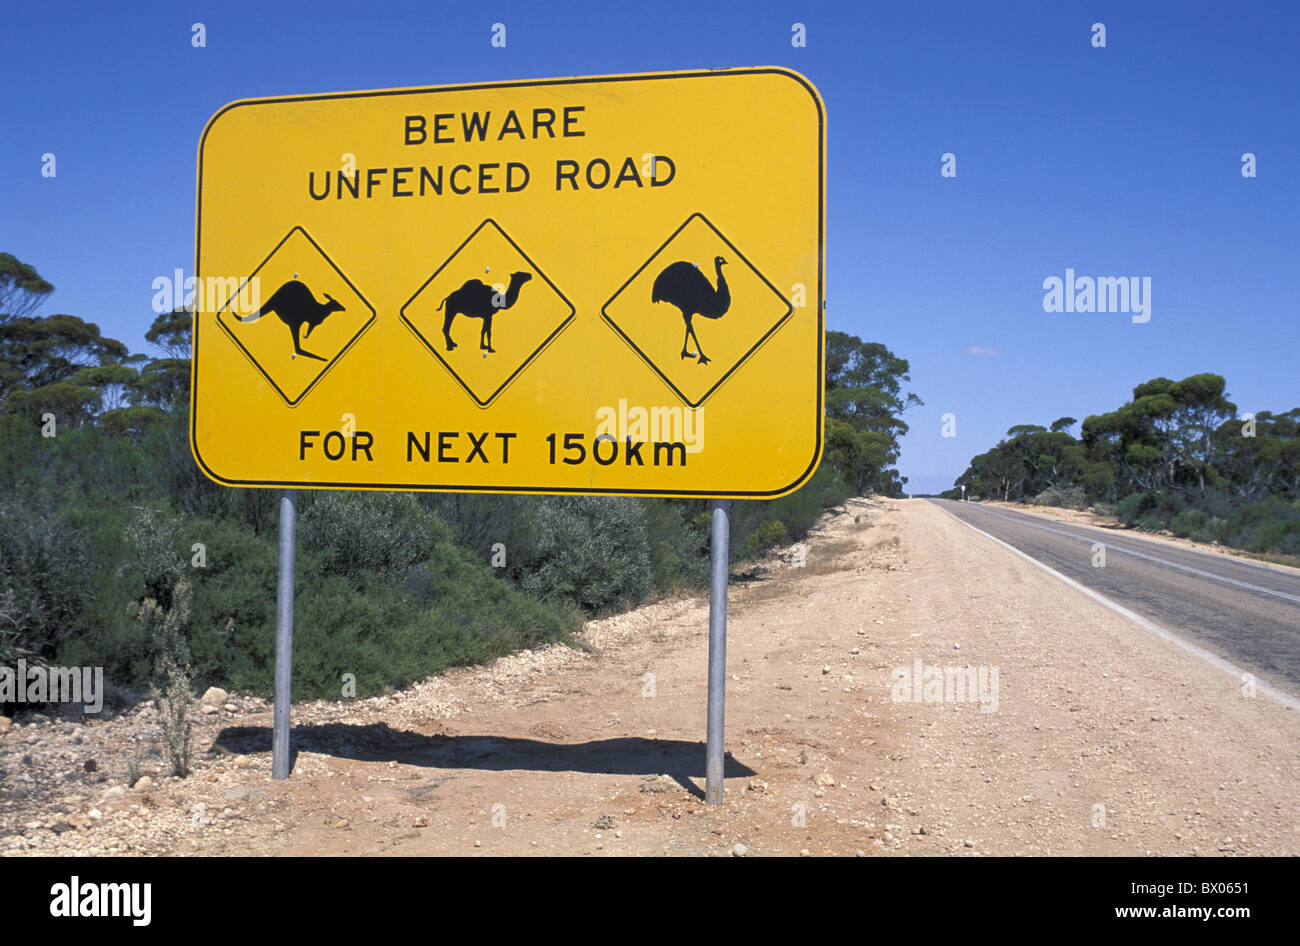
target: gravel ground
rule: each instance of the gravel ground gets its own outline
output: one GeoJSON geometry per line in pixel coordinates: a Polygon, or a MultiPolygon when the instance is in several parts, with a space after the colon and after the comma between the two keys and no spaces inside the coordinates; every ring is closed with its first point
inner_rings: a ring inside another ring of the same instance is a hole
{"type": "Polygon", "coordinates": [[[194,775],[184,780],[166,778],[156,714],[149,704],[83,721],[24,716],[0,731],[0,855],[250,854],[886,855],[1075,854],[1250,855],[1299,853],[1300,729],[1295,713],[1262,699],[1246,699],[1236,681],[1140,629],[969,530],[927,502],[854,500],[809,538],[802,568],[790,549],[733,580],[729,621],[726,802],[716,807],[702,804],[708,599],[682,596],[587,625],[578,648],[551,646],[446,674],[387,697],[294,706],[294,775],[284,783],[270,780],[270,705],[244,696],[215,697],[196,716],[194,775]],[[901,699],[898,677],[921,667],[985,670],[985,703],[917,688],[918,701],[901,699]],[[132,760],[148,777],[127,787],[132,760]]]}

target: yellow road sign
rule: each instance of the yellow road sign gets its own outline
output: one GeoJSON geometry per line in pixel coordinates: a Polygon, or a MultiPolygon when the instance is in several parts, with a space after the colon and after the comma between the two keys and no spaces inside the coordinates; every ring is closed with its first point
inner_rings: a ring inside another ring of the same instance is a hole
{"type": "Polygon", "coordinates": [[[204,473],[227,485],[737,497],[771,497],[791,491],[810,476],[820,458],[823,433],[823,274],[825,115],[820,99],[808,80],[786,69],[757,68],[440,87],[241,101],[226,106],[207,123],[199,150],[191,445],[204,473]]]}

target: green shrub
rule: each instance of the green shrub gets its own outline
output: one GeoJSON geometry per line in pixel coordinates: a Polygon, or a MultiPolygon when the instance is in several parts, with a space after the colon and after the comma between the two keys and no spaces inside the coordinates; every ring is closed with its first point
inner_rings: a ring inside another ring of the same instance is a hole
{"type": "Polygon", "coordinates": [[[768,520],[761,523],[747,538],[747,550],[750,555],[755,555],[782,542],[787,536],[787,530],[785,524],[778,520],[768,520]]]}
{"type": "Polygon", "coordinates": [[[164,743],[172,775],[185,779],[191,771],[192,723],[190,713],[193,697],[189,673],[190,652],[185,637],[190,621],[190,585],[184,578],[179,578],[169,595],[170,606],[164,608],[152,599],[145,599],[138,614],[154,643],[157,673],[163,682],[150,688],[161,723],[164,743]]]}
{"type": "MultiPolygon", "coordinates": [[[[403,569],[400,582],[393,580],[394,570],[360,570],[338,575],[324,564],[336,549],[299,549],[296,561],[293,694],[296,699],[342,697],[343,674],[355,676],[357,697],[374,695],[418,681],[450,667],[480,663],[541,641],[562,641],[582,624],[572,607],[538,601],[497,579],[488,563],[454,543],[439,522],[430,528],[431,544],[423,551],[429,560],[403,569]]],[[[270,696],[273,686],[277,547],[228,521],[203,525],[200,530],[208,539],[208,567],[197,580],[191,646],[194,653],[194,678],[200,689],[213,684],[270,696]]]]}
{"type": "Polygon", "coordinates": [[[1158,510],[1153,510],[1142,515],[1136,522],[1136,527],[1142,530],[1156,532],[1163,531],[1168,528],[1169,522],[1166,516],[1168,515],[1158,510]]]}
{"type": "Polygon", "coordinates": [[[1117,503],[1115,509],[1115,514],[1122,522],[1131,527],[1136,525],[1141,514],[1152,508],[1154,504],[1150,496],[1142,492],[1135,492],[1126,496],[1117,503]]]}
{"type": "Polygon", "coordinates": [[[1031,500],[1033,504],[1077,510],[1083,509],[1087,503],[1084,491],[1081,486],[1071,486],[1067,487],[1053,486],[1041,492],[1031,500]]]}
{"type": "Polygon", "coordinates": [[[13,667],[18,659],[33,656],[24,646],[24,640],[22,634],[21,614],[12,590],[1,590],[0,595],[0,665],[13,667]]]}
{"type": "Polygon", "coordinates": [[[1155,506],[1164,516],[1166,522],[1175,515],[1188,507],[1188,496],[1180,490],[1162,490],[1156,496],[1155,506]]]}
{"type": "Polygon", "coordinates": [[[170,606],[171,593],[177,578],[181,573],[181,560],[176,548],[179,520],[161,515],[150,507],[139,507],[125,525],[125,532],[134,550],[136,566],[143,584],[144,595],[160,603],[164,608],[170,606]]]}
{"type": "Polygon", "coordinates": [[[653,588],[662,593],[679,588],[697,587],[708,583],[709,576],[709,513],[701,513],[695,508],[699,501],[671,499],[648,499],[639,501],[643,509],[653,588]]]}
{"type": "MultiPolygon", "coordinates": [[[[318,528],[298,543],[296,575],[294,697],[339,697],[341,673],[356,673],[360,696],[408,684],[447,667],[481,662],[541,640],[562,640],[581,624],[576,611],[562,603],[542,604],[496,578],[487,562],[456,546],[440,521],[419,507],[402,509],[399,503],[411,497],[379,497],[379,503],[364,495],[359,503],[344,503],[340,517],[331,521],[322,514],[337,502],[333,497],[314,512],[318,528]],[[371,548],[346,536],[348,527],[378,539],[371,548]]],[[[211,521],[101,503],[68,507],[65,525],[89,539],[93,566],[86,575],[89,591],[80,614],[68,623],[74,632],[60,646],[60,663],[104,665],[107,679],[117,687],[146,692],[155,676],[155,645],[148,628],[137,618],[148,595],[141,563],[164,563],[174,553],[191,588],[189,634],[191,680],[201,689],[214,685],[271,695],[279,553],[275,529],[253,531],[238,513],[211,521]],[[197,541],[205,545],[205,568],[192,567],[190,547],[197,541]],[[149,527],[140,533],[144,523],[167,523],[171,546],[149,527]],[[132,522],[141,544],[126,537],[132,522]]],[[[305,508],[299,523],[313,522],[305,508]]]]}
{"type": "Polygon", "coordinates": [[[516,558],[524,572],[519,586],[546,601],[569,600],[590,614],[633,605],[643,599],[654,585],[645,526],[644,508],[635,500],[592,497],[544,497],[539,504],[535,544],[522,550],[516,558]]]}
{"type": "Polygon", "coordinates": [[[0,498],[0,596],[4,597],[13,625],[6,647],[46,661],[54,656],[59,644],[79,631],[77,618],[90,596],[92,565],[89,553],[86,532],[69,522],[67,516],[58,511],[56,501],[51,497],[33,498],[15,496],[0,498]]]}
{"type": "Polygon", "coordinates": [[[731,527],[731,545],[734,559],[752,558],[777,542],[802,538],[827,509],[840,505],[853,493],[828,465],[822,465],[804,486],[790,494],[773,500],[745,500],[732,502],[731,527]],[[775,539],[776,529],[767,523],[781,523],[781,535],[775,539]]]}
{"type": "Polygon", "coordinates": [[[319,552],[323,568],[330,574],[343,575],[374,571],[391,578],[402,575],[410,567],[427,559],[435,533],[446,535],[446,527],[407,493],[329,491],[312,496],[299,515],[298,535],[301,547],[319,552]]]}
{"type": "Polygon", "coordinates": [[[507,564],[496,573],[517,580],[523,575],[518,565],[519,553],[536,544],[538,499],[532,496],[457,494],[420,494],[419,501],[449,527],[457,544],[468,549],[485,561],[490,561],[498,544],[505,547],[507,564]]]}
{"type": "Polygon", "coordinates": [[[828,468],[819,468],[806,484],[790,494],[764,503],[766,517],[784,522],[789,537],[795,539],[803,537],[812,526],[816,524],[825,511],[843,504],[854,493],[828,468]]]}
{"type": "Polygon", "coordinates": [[[1270,495],[1255,503],[1234,505],[1224,490],[1212,489],[1203,494],[1166,490],[1157,495],[1137,493],[1128,495],[1116,506],[1116,514],[1129,525],[1152,531],[1168,529],[1176,535],[1208,543],[1215,543],[1259,553],[1300,554],[1300,503],[1279,495],[1270,495]]]}
{"type": "Polygon", "coordinates": [[[1197,509],[1188,509],[1179,513],[1170,521],[1169,528],[1176,536],[1197,539],[1201,537],[1211,517],[1207,512],[1197,509]]]}

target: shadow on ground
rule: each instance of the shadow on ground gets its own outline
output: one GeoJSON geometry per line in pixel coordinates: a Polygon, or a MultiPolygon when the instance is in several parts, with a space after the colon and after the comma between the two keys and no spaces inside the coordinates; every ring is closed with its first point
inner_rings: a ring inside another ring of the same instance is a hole
{"type": "MultiPolygon", "coordinates": [[[[497,771],[575,772],[614,775],[667,775],[692,794],[702,797],[702,790],[689,780],[705,778],[705,746],[702,742],[634,737],[621,737],[569,744],[510,737],[456,735],[424,735],[379,724],[364,725],[336,724],[297,726],[291,730],[291,764],[302,751],[368,762],[396,761],[402,764],[434,768],[497,771]]],[[[271,751],[271,730],[268,726],[230,727],[221,732],[208,754],[222,750],[242,754],[271,751]]],[[[724,778],[749,777],[757,773],[728,754],[725,758],[724,778]]]]}

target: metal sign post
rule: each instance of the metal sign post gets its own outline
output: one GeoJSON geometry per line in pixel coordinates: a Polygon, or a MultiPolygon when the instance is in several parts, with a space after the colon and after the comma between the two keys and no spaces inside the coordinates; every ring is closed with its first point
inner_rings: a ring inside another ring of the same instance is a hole
{"type": "Polygon", "coordinates": [[[710,609],[709,636],[707,723],[706,770],[706,803],[719,806],[723,802],[725,689],[726,679],[726,618],[729,571],[729,516],[730,500],[712,500],[710,609]]]}
{"type": "Polygon", "coordinates": [[[272,768],[273,779],[287,779],[290,772],[289,740],[295,569],[296,531],[296,490],[288,489],[280,493],[279,555],[273,720],[272,768]]]}

